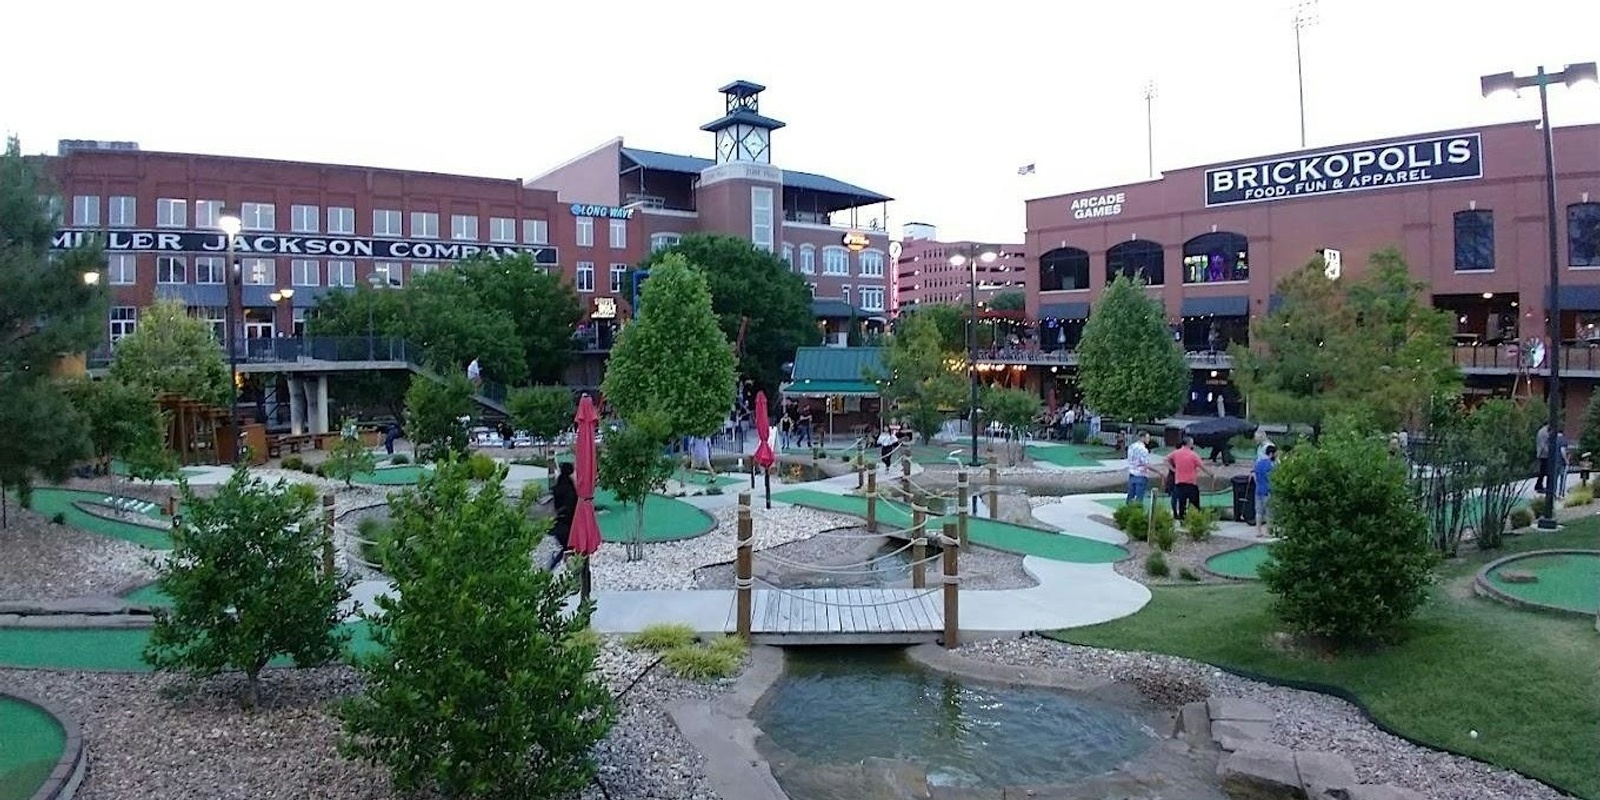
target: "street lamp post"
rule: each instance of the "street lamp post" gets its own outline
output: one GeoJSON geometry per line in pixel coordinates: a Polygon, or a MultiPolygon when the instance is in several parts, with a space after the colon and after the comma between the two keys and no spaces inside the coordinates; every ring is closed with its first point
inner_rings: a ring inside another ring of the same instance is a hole
{"type": "MultiPolygon", "coordinates": [[[[276,289],[270,293],[269,298],[274,305],[283,302],[287,302],[291,300],[295,293],[294,289],[290,287],[276,289]]],[[[293,312],[291,307],[288,310],[287,326],[289,333],[293,334],[293,312]]],[[[280,330],[279,337],[284,336],[280,330]]],[[[278,313],[275,307],[274,314],[278,313]]]]}
{"type": "Polygon", "coordinates": [[[979,263],[990,264],[998,258],[998,254],[990,249],[970,257],[959,253],[950,257],[949,262],[954,268],[969,267],[969,314],[967,326],[967,368],[969,380],[969,400],[970,466],[981,466],[978,449],[978,436],[979,400],[977,370],[977,339],[976,334],[978,302],[977,297],[978,286],[977,271],[979,263]]]}
{"type": "Polygon", "coordinates": [[[229,366],[229,424],[235,434],[234,456],[236,461],[243,456],[238,444],[243,439],[238,412],[238,338],[240,333],[237,327],[238,317],[243,315],[235,306],[239,290],[238,283],[240,278],[235,258],[235,240],[242,228],[242,220],[235,212],[224,209],[217,218],[217,226],[226,236],[226,301],[225,308],[226,342],[229,366]]]}
{"type": "Polygon", "coordinates": [[[1541,530],[1554,530],[1557,526],[1554,515],[1558,468],[1564,468],[1557,443],[1562,424],[1560,387],[1561,335],[1560,265],[1557,218],[1557,199],[1552,125],[1549,116],[1547,87],[1554,83],[1562,83],[1570,87],[1597,82],[1597,66],[1595,62],[1568,65],[1564,70],[1552,73],[1540,65],[1532,76],[1518,76],[1510,72],[1484,76],[1480,80],[1483,95],[1487,97],[1531,87],[1537,87],[1540,105],[1540,121],[1543,133],[1547,215],[1549,286],[1546,334],[1549,344],[1549,376],[1546,388],[1548,405],[1548,459],[1545,465],[1545,509],[1537,524],[1541,530]]]}

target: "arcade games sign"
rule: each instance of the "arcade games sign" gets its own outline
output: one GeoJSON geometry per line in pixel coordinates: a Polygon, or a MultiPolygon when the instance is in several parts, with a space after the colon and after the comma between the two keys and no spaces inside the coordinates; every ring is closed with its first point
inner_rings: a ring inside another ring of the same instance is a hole
{"type": "Polygon", "coordinates": [[[1339,149],[1210,169],[1205,172],[1205,207],[1215,207],[1398,186],[1476,179],[1482,177],[1482,152],[1479,132],[1339,149]]]}

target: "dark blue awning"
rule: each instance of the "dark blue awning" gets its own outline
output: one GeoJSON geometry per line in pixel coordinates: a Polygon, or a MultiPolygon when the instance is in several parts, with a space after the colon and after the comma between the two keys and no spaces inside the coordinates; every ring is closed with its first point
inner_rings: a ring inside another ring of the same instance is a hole
{"type": "MultiPolygon", "coordinates": [[[[1562,285],[1559,292],[1560,306],[1563,311],[1580,311],[1591,312],[1600,311],[1600,286],[1592,285],[1562,285]]],[[[1547,308],[1551,306],[1550,300],[1551,296],[1547,286],[1545,294],[1547,308]]]]}
{"type": "Polygon", "coordinates": [[[1065,302],[1045,304],[1040,307],[1039,317],[1045,319],[1051,318],[1060,319],[1086,319],[1090,312],[1090,306],[1088,302],[1065,302]]]}
{"type": "Polygon", "coordinates": [[[1187,317],[1200,316],[1249,316],[1249,296],[1224,296],[1222,297],[1184,297],[1182,303],[1182,315],[1187,317]]]}

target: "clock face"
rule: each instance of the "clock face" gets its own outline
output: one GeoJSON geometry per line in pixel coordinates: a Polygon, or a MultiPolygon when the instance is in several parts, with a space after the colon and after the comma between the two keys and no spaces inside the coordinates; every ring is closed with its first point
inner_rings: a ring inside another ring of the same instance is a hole
{"type": "Polygon", "coordinates": [[[767,133],[764,129],[751,128],[744,133],[741,141],[744,150],[750,161],[766,161],[767,145],[767,133]]]}
{"type": "Polygon", "coordinates": [[[718,152],[724,161],[731,160],[733,154],[736,146],[736,142],[732,130],[723,130],[718,133],[717,138],[718,139],[717,146],[718,152]]]}

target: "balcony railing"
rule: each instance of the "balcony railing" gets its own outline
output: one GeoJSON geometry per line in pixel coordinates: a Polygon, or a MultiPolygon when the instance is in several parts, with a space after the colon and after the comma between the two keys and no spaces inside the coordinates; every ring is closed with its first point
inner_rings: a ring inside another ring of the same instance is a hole
{"type": "MultiPolygon", "coordinates": [[[[1518,346],[1477,345],[1465,344],[1455,346],[1453,356],[1455,365],[1466,372],[1495,373],[1513,373],[1521,371],[1525,356],[1518,346]]],[[[1561,371],[1565,373],[1600,373],[1600,343],[1561,345],[1554,354],[1548,354],[1544,362],[1537,367],[1530,367],[1525,371],[1537,375],[1548,374],[1551,357],[1559,358],[1561,371]]]]}
{"type": "MultiPolygon", "coordinates": [[[[1038,365],[1078,365],[1078,354],[1073,350],[1046,351],[1026,348],[986,348],[978,350],[977,359],[978,363],[1038,365]]],[[[1210,368],[1228,369],[1232,367],[1231,355],[1224,351],[1190,351],[1185,354],[1190,367],[1198,369],[1210,368]]]]}

